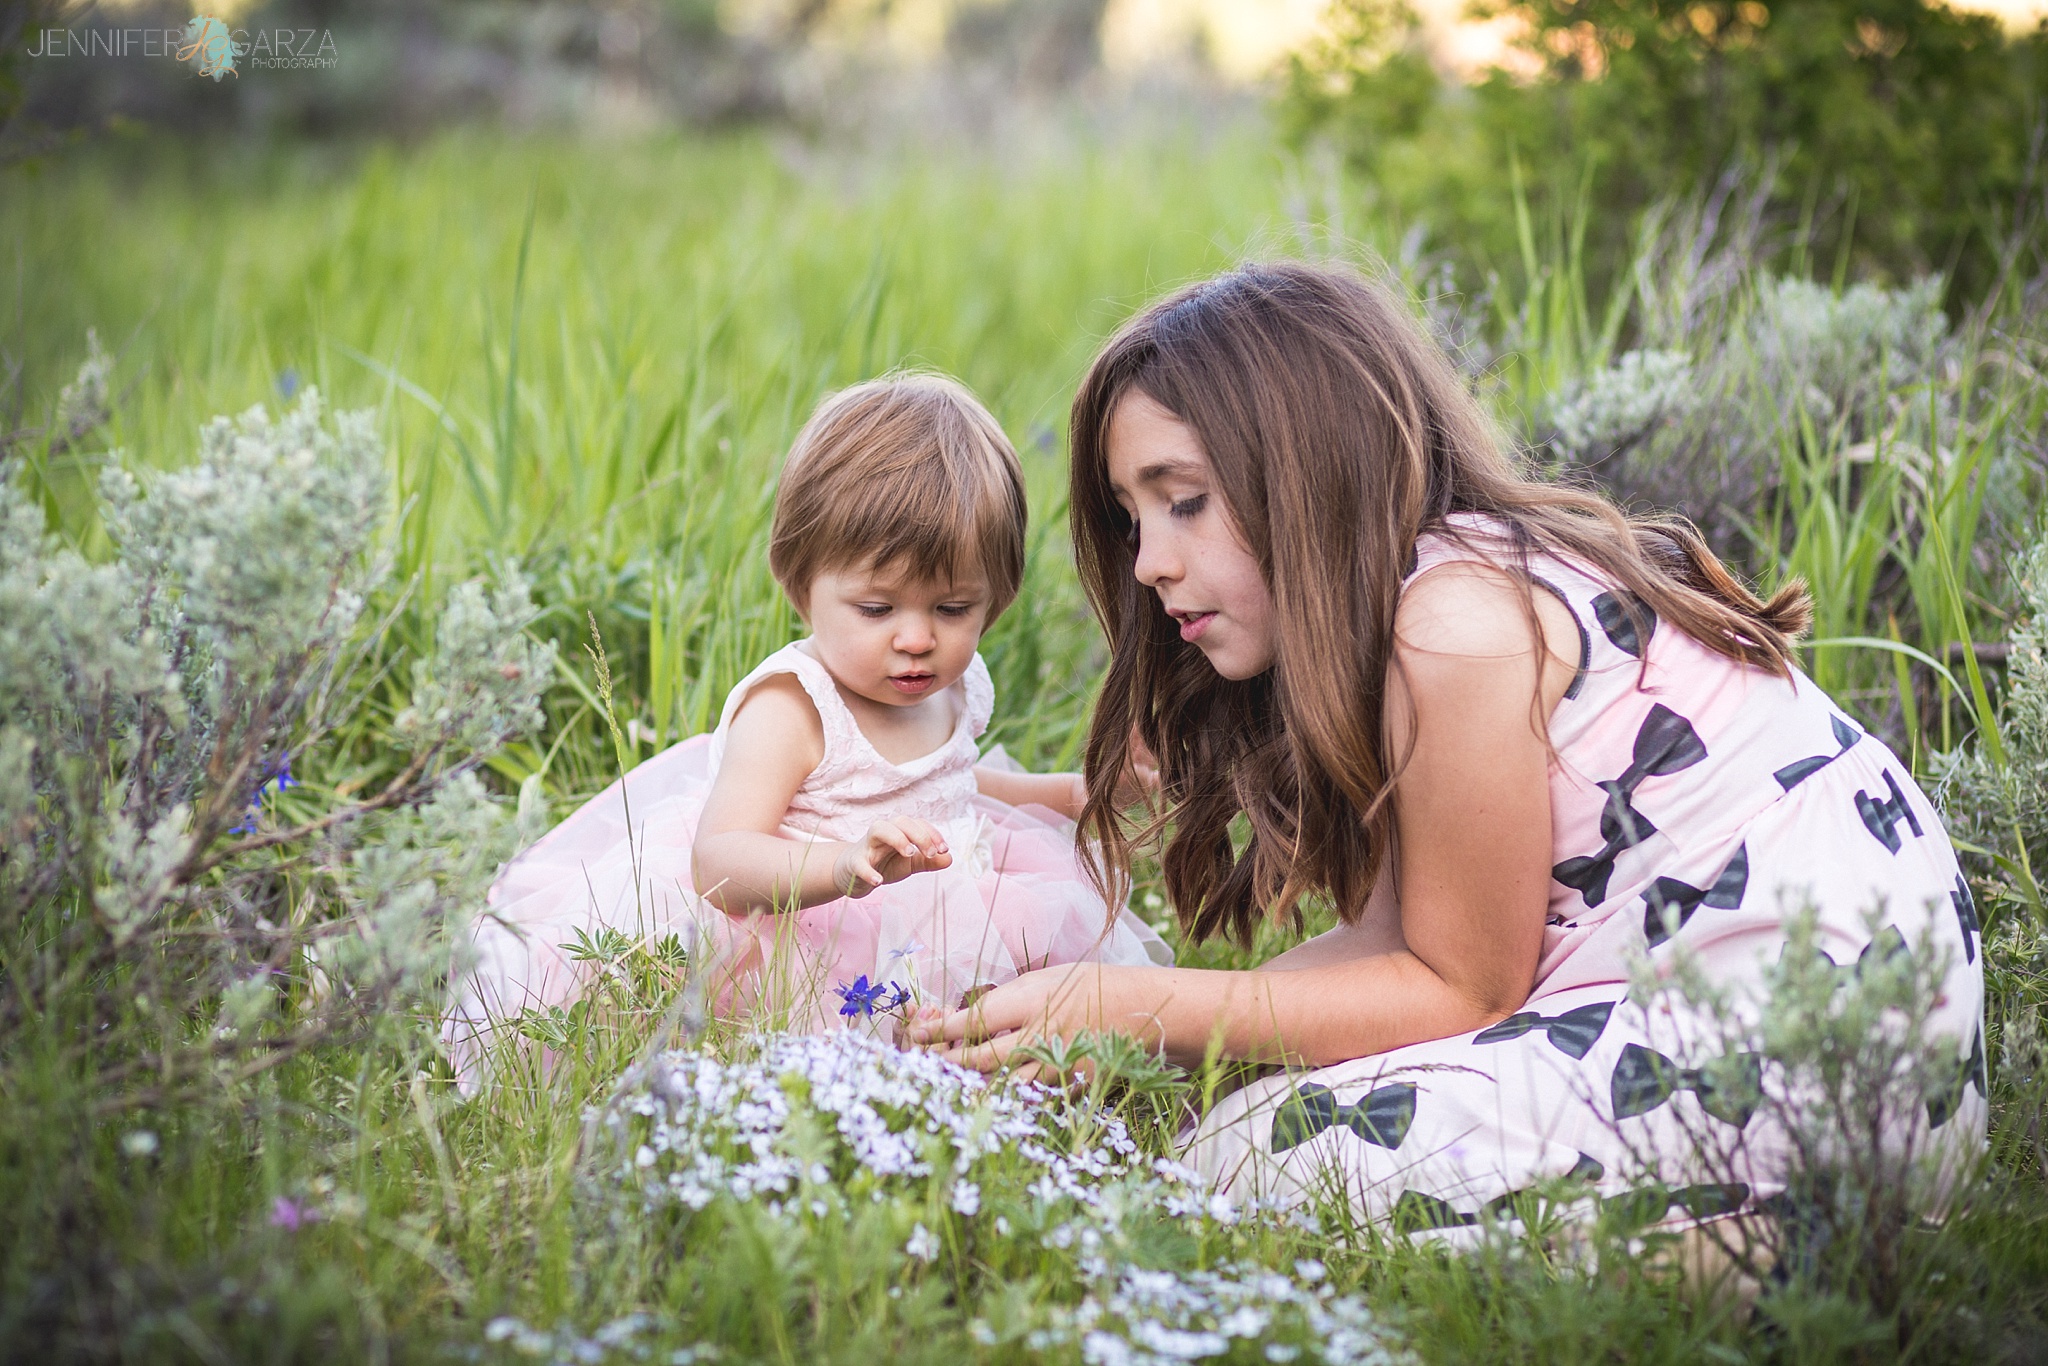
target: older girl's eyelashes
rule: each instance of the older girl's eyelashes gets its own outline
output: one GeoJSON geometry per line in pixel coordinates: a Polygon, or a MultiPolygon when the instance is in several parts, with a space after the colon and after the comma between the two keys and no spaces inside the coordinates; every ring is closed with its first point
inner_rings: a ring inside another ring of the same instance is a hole
{"type": "Polygon", "coordinates": [[[1172,516],[1182,519],[1192,518],[1200,513],[1206,505],[1208,495],[1204,493],[1191,496],[1170,504],[1169,511],[1172,516]]]}

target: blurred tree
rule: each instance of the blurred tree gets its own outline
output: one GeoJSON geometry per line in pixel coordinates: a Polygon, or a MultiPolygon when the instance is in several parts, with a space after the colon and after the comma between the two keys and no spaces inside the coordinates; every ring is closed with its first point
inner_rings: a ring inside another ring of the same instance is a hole
{"type": "Polygon", "coordinates": [[[1540,70],[1533,82],[1496,73],[1464,98],[1441,83],[1423,58],[1413,15],[1402,0],[1338,0],[1332,38],[1295,61],[1287,105],[1297,132],[1330,129],[1362,166],[1384,172],[1393,143],[1443,134],[1429,125],[1445,119],[1466,120],[1500,170],[1512,150],[1537,181],[1573,185],[1586,165],[1595,168],[1599,208],[1622,217],[1658,196],[1708,182],[1741,158],[1778,164],[1781,205],[1792,212],[1833,204],[1860,265],[1886,275],[1949,269],[1967,290],[1986,284],[1994,259],[1991,237],[2025,188],[2037,160],[2048,79],[2048,27],[2010,39],[1993,18],[1914,0],[1476,0],[1476,16],[1514,15],[1526,25],[1521,44],[1540,70]]]}

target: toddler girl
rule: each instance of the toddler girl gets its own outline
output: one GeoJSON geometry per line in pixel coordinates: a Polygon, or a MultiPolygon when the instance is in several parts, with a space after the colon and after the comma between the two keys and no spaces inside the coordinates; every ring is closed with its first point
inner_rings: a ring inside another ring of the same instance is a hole
{"type": "Polygon", "coordinates": [[[1087,800],[1078,774],[1023,774],[998,753],[980,763],[975,742],[990,720],[994,688],[976,645],[1020,588],[1027,510],[1019,461],[994,418],[960,384],[932,375],[906,375],[861,384],[825,400],[793,444],[775,506],[769,566],[812,635],[770,654],[728,694],[716,731],[686,740],[634,769],[507,865],[474,932],[475,968],[460,976],[442,1034],[465,1092],[475,1088],[488,1031],[524,1009],[562,1005],[586,985],[590,969],[563,946],[607,928],[650,940],[677,934],[725,1012],[753,1009],[809,1030],[884,1015],[892,1007],[953,1006],[971,991],[1046,965],[1087,961],[1139,965],[1172,961],[1164,941],[1126,908],[1112,913],[1078,865],[1072,823],[1087,800]]]}

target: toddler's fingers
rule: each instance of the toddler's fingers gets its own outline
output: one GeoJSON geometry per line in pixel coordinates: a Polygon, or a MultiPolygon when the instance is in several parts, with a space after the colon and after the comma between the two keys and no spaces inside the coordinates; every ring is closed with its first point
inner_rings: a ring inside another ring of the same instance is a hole
{"type": "Polygon", "coordinates": [[[905,819],[900,823],[902,829],[915,840],[917,846],[928,854],[944,854],[948,852],[948,845],[941,832],[934,826],[924,821],[915,819],[905,819]]]}

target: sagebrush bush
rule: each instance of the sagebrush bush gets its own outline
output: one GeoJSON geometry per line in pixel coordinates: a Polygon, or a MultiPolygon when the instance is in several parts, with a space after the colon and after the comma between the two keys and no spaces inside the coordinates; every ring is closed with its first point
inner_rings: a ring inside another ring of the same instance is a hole
{"type": "Polygon", "coordinates": [[[2040,916],[2039,880],[2048,863],[2048,538],[2042,539],[2017,560],[2014,575],[2020,617],[2009,638],[2005,687],[1995,723],[1996,734],[1933,757],[1940,799],[1954,833],[1972,847],[1964,856],[1994,906],[2011,903],[2019,913],[2040,916]]]}
{"type": "MultiPolygon", "coordinates": [[[[413,670],[410,705],[386,718],[387,673],[401,661],[379,532],[388,519],[383,454],[367,414],[327,415],[313,389],[275,420],[261,408],[207,425],[196,462],[141,482],[116,458],[102,476],[102,521],[112,553],[97,562],[53,541],[15,468],[0,483],[0,954],[0,1053],[17,1062],[36,1033],[77,1031],[87,1042],[62,1062],[98,1112],[156,1103],[223,1078],[245,1077],[371,1023],[394,1005],[437,989],[447,962],[446,926],[474,904],[507,844],[507,816],[472,772],[495,747],[534,728],[551,655],[523,634],[534,612],[518,574],[454,587],[413,670]],[[329,781],[346,736],[381,727],[391,750],[382,767],[329,781]]],[[[71,441],[104,410],[105,359],[96,348],[60,404],[60,436],[71,441]]]]}

